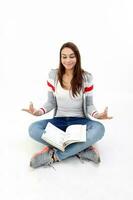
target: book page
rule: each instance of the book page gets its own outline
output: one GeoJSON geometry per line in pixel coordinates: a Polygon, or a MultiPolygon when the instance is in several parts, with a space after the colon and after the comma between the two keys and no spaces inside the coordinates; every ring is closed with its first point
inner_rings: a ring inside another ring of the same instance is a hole
{"type": "Polygon", "coordinates": [[[69,144],[75,141],[76,142],[85,142],[86,140],[86,125],[82,125],[79,124],[75,125],[69,125],[71,126],[67,127],[66,134],[64,139],[65,145],[66,143],[69,144]]]}
{"type": "Polygon", "coordinates": [[[49,122],[46,127],[45,130],[45,131],[42,136],[42,140],[43,139],[50,144],[62,150],[64,149],[63,145],[64,137],[66,134],[65,132],[55,126],[49,122]]]}

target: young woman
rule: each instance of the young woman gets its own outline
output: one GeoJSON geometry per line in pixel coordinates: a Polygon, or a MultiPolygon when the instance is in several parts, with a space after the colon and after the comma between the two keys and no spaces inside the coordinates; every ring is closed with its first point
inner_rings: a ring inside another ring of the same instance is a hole
{"type": "Polygon", "coordinates": [[[93,90],[92,75],[81,68],[81,62],[80,53],[76,45],[70,42],[66,42],[68,43],[63,44],[60,50],[60,56],[59,67],[56,69],[51,69],[48,75],[47,85],[48,87],[48,97],[47,101],[42,108],[38,109],[34,108],[33,103],[30,104],[28,109],[22,109],[31,114],[36,116],[40,116],[54,109],[54,116],[50,119],[46,119],[35,122],[30,125],[29,129],[29,133],[32,138],[39,142],[44,144],[44,148],[39,152],[38,152],[31,158],[30,165],[31,167],[36,168],[42,166],[46,166],[51,164],[55,162],[63,160],[69,157],[77,155],[80,158],[93,161],[93,162],[98,163],[100,162],[100,158],[98,153],[93,145],[103,137],[105,130],[103,124],[98,121],[93,120],[88,116],[98,119],[110,119],[113,117],[109,117],[107,109],[106,107],[103,113],[99,113],[93,104],[93,96],[92,94],[93,90]],[[48,121],[54,125],[64,131],[65,131],[68,126],[74,124],[81,124],[86,125],[86,142],[78,143],[74,143],[70,145],[66,148],[64,152],[60,151],[44,141],[41,137],[46,128],[48,121]]]}

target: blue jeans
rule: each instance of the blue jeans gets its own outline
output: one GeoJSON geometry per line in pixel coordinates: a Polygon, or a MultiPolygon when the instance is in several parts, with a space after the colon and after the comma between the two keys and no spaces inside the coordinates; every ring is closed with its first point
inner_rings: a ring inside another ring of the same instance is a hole
{"type": "Polygon", "coordinates": [[[104,134],[105,130],[105,129],[102,123],[87,118],[79,117],[55,117],[51,119],[46,119],[35,122],[30,125],[29,130],[29,134],[32,138],[41,143],[47,146],[51,146],[50,147],[52,146],[50,145],[44,141],[41,137],[45,129],[48,122],[52,123],[54,125],[64,131],[66,130],[66,129],[69,125],[78,124],[87,125],[86,128],[86,142],[76,143],[70,144],[70,145],[66,147],[65,151],[63,153],[61,150],[55,149],[55,153],[56,157],[60,160],[62,160],[75,155],[85,149],[92,145],[102,138],[104,134]]]}

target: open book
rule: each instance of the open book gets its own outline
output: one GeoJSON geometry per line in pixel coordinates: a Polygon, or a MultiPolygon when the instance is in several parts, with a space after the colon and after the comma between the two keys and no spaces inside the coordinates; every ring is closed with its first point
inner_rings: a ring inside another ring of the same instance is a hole
{"type": "Polygon", "coordinates": [[[85,142],[86,140],[86,125],[76,124],[77,125],[72,125],[68,126],[65,132],[55,126],[49,122],[48,121],[47,127],[46,125],[45,131],[42,135],[42,139],[46,141],[46,142],[59,149],[62,151],[65,151],[65,147],[72,143],[79,142],[85,142]]]}

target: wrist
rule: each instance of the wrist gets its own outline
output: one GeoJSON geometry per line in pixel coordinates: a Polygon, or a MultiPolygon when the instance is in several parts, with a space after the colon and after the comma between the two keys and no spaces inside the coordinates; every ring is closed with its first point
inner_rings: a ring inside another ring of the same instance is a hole
{"type": "Polygon", "coordinates": [[[39,110],[41,115],[45,114],[45,112],[44,108],[40,108],[39,110]]]}
{"type": "Polygon", "coordinates": [[[99,118],[99,114],[98,111],[94,111],[92,114],[92,118],[93,117],[98,119],[99,118]]]}

